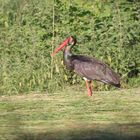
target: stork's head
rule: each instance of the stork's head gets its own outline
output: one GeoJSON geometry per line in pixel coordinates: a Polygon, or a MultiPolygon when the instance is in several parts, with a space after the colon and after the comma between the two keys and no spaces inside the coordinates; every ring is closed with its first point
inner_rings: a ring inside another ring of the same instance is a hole
{"type": "Polygon", "coordinates": [[[76,39],[72,36],[71,36],[67,38],[59,47],[55,49],[53,53],[51,54],[52,58],[56,53],[64,48],[64,47],[69,46],[74,46],[76,43],[76,39]]]}

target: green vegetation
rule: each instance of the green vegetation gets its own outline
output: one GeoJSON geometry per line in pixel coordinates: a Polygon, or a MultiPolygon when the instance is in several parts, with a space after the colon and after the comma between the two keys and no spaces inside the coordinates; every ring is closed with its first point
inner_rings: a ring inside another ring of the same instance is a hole
{"type": "Polygon", "coordinates": [[[50,94],[34,94],[24,95],[2,96],[0,98],[0,139],[3,140],[82,140],[91,140],[95,139],[100,140],[138,140],[140,137],[139,129],[140,127],[140,89],[135,89],[131,90],[124,90],[112,92],[110,91],[94,92],[93,96],[89,98],[85,91],[81,92],[77,92],[68,90],[67,93],[63,92],[56,93],[50,94]]]}
{"type": "Polygon", "coordinates": [[[140,11],[140,2],[137,0],[59,0],[0,0],[0,140],[76,140],[80,139],[85,140],[101,139],[106,140],[135,140],[140,139],[140,88],[136,88],[140,85],[140,11]],[[114,91],[112,87],[96,82],[93,85],[94,92],[93,96],[89,98],[84,88],[85,84],[81,78],[72,72],[65,69],[62,60],[62,53],[57,54],[53,59],[50,55],[57,46],[70,35],[76,36],[78,42],[73,49],[75,53],[93,56],[105,62],[115,70],[120,75],[121,79],[122,89],[114,91]],[[112,91],[104,91],[109,89],[112,91]],[[129,87],[133,88],[128,90],[129,87]],[[31,93],[26,95],[26,93],[31,93]]]}
{"type": "MultiPolygon", "coordinates": [[[[76,36],[78,42],[73,51],[78,54],[85,54],[96,57],[101,60],[109,64],[114,70],[120,74],[122,81],[122,87],[126,88],[133,87],[137,87],[140,83],[140,63],[139,59],[140,49],[140,23],[139,8],[140,2],[137,0],[121,0],[117,1],[107,0],[98,0],[94,1],[90,0],[39,0],[0,0],[0,94],[15,94],[28,93],[34,91],[44,91],[53,92],[63,88],[67,85],[82,85],[83,81],[79,77],[65,69],[61,62],[63,54],[59,53],[54,60],[50,57],[50,53],[66,38],[71,35],[76,36]]],[[[95,88],[96,90],[105,89],[109,88],[96,83],[95,88]]]]}

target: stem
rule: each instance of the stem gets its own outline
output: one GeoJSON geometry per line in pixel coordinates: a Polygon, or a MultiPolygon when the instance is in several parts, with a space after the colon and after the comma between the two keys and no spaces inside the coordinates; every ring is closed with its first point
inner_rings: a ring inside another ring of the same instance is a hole
{"type": "MultiPolygon", "coordinates": [[[[52,25],[53,34],[52,41],[52,48],[51,52],[53,53],[54,47],[54,35],[55,21],[55,0],[53,2],[53,15],[52,20],[53,18],[52,25]]],[[[53,77],[53,57],[51,57],[51,73],[50,76],[52,80],[53,77]]]]}
{"type": "Polygon", "coordinates": [[[118,19],[119,24],[118,25],[119,30],[118,28],[119,32],[119,47],[122,47],[123,43],[123,39],[122,26],[121,17],[120,13],[119,4],[120,3],[116,2],[116,7],[118,19]]]}

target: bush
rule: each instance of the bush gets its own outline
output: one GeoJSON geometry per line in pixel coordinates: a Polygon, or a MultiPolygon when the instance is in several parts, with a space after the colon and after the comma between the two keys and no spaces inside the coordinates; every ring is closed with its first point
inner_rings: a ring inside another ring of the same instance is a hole
{"type": "MultiPolygon", "coordinates": [[[[140,80],[139,76],[140,66],[139,56],[140,52],[140,31],[139,20],[140,22],[138,1],[131,1],[125,0],[114,2],[112,0],[104,1],[90,1],[78,0],[80,1],[73,0],[72,2],[63,0],[55,0],[54,2],[50,0],[44,0],[40,1],[36,0],[7,0],[3,1],[0,1],[0,18],[0,30],[1,28],[0,37],[0,94],[12,94],[27,93],[33,91],[55,91],[63,88],[67,85],[71,85],[82,84],[83,82],[80,77],[66,70],[62,63],[62,53],[59,53],[54,59],[50,57],[50,53],[66,38],[71,35],[76,36],[78,42],[73,51],[78,54],[85,54],[97,57],[99,59],[109,64],[116,72],[120,74],[122,81],[122,86],[127,88],[130,87],[135,87],[140,84],[140,80]]],[[[105,86],[100,86],[96,83],[95,89],[99,90],[107,87],[105,86]]]]}

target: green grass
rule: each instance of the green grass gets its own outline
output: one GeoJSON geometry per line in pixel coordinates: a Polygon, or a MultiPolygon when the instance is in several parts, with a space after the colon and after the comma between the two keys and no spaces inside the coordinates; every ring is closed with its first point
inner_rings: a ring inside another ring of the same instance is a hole
{"type": "Polygon", "coordinates": [[[0,96],[0,140],[80,140],[101,140],[99,139],[108,140],[133,140],[140,139],[140,89],[126,90],[122,90],[106,92],[94,92],[94,95],[92,97],[88,97],[86,92],[74,91],[66,90],[62,92],[50,94],[34,94],[24,95],[4,96],[0,96]]]}

